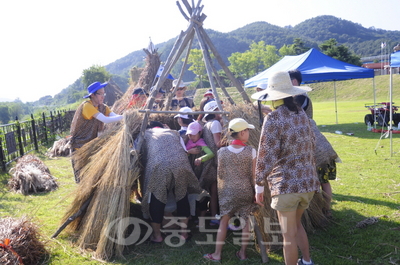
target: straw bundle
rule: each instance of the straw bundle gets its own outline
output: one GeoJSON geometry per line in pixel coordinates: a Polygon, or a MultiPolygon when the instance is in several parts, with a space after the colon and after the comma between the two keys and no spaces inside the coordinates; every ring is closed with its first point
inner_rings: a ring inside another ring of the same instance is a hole
{"type": "Polygon", "coordinates": [[[105,88],[105,91],[106,95],[104,99],[104,103],[109,106],[112,106],[116,101],[117,100],[122,97],[124,93],[120,90],[119,86],[110,78],[109,82],[108,80],[108,84],[105,88]]]}
{"type": "Polygon", "coordinates": [[[66,138],[66,137],[54,142],[52,147],[48,149],[48,150],[46,153],[47,156],[51,158],[61,156],[65,157],[70,155],[70,148],[71,147],[70,142],[70,138],[66,138]]]}
{"type": "Polygon", "coordinates": [[[124,247],[122,243],[118,244],[121,239],[121,232],[127,228],[127,224],[123,222],[124,218],[129,216],[130,209],[129,205],[132,185],[139,175],[138,159],[137,155],[131,157],[130,153],[133,143],[132,135],[137,135],[140,129],[142,120],[140,114],[136,111],[132,110],[124,113],[124,123],[117,132],[115,129],[105,131],[101,137],[90,142],[91,147],[86,145],[77,151],[77,160],[83,160],[87,161],[87,165],[82,168],[81,175],[81,181],[75,192],[76,196],[71,206],[66,213],[62,221],[65,222],[68,218],[79,210],[87,199],[92,196],[91,201],[84,215],[74,220],[67,229],[70,231],[75,231],[79,233],[78,243],[80,247],[95,249],[94,258],[107,260],[116,255],[121,257],[124,247]],[[110,225],[117,220],[119,220],[114,226],[110,225]]]}
{"type": "Polygon", "coordinates": [[[45,244],[40,241],[41,236],[36,225],[34,224],[25,217],[18,219],[9,217],[0,219],[0,264],[8,265],[21,264],[40,264],[48,253],[45,248],[45,244]]]}
{"type": "MultiPolygon", "coordinates": [[[[160,57],[161,56],[157,53],[157,49],[151,50],[143,49],[146,54],[146,59],[145,57],[146,64],[145,68],[139,70],[136,68],[131,68],[131,77],[132,83],[123,96],[119,99],[113,104],[112,109],[115,113],[121,114],[128,109],[127,108],[128,104],[130,100],[134,89],[140,87],[150,93],[151,87],[156,84],[155,79],[157,73],[161,62],[160,57]],[[133,82],[137,78],[133,75],[137,75],[140,71],[140,74],[138,82],[133,82]]],[[[169,92],[172,86],[172,80],[166,79],[161,86],[165,91],[169,92]]]]}
{"type": "Polygon", "coordinates": [[[48,192],[57,189],[58,185],[55,178],[51,175],[49,170],[47,166],[37,157],[29,154],[22,157],[17,160],[16,166],[10,169],[9,173],[12,174],[12,178],[9,180],[8,185],[12,191],[19,192],[25,195],[32,193],[44,192],[48,192]]]}
{"type": "MultiPolygon", "coordinates": [[[[233,105],[228,102],[224,103],[224,111],[230,112],[228,119],[229,120],[236,118],[242,118],[249,123],[254,125],[256,129],[248,131],[250,132],[249,140],[247,144],[250,145],[256,149],[258,149],[258,147],[261,131],[261,127],[259,123],[259,119],[257,110],[250,104],[240,103],[233,105]]],[[[226,130],[225,137],[229,139],[228,137],[228,133],[227,129],[226,130]]],[[[228,128],[228,124],[224,124],[224,128],[228,128]]]]}

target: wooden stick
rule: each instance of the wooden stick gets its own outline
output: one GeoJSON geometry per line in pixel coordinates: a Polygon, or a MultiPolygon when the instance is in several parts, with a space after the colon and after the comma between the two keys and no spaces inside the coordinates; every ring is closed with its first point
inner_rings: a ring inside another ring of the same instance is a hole
{"type": "Polygon", "coordinates": [[[269,261],[269,259],[266,248],[263,242],[263,239],[261,231],[256,220],[254,220],[254,231],[256,235],[256,237],[260,250],[260,252],[263,264],[264,263],[268,263],[269,261]]]}
{"type": "Polygon", "coordinates": [[[182,0],[182,1],[186,8],[189,14],[192,15],[192,9],[187,1],[188,0],[182,0]]]}
{"type": "Polygon", "coordinates": [[[251,101],[247,94],[244,90],[240,83],[238,81],[233,75],[231,71],[229,69],[225,64],[222,58],[217,51],[211,40],[205,31],[203,27],[202,27],[198,30],[202,31],[202,34],[207,44],[210,48],[217,60],[220,65],[225,72],[228,77],[233,83],[235,85],[239,92],[242,96],[245,102],[250,103],[251,103],[251,101]]]}
{"type": "MultiPolygon", "coordinates": [[[[186,57],[183,65],[182,66],[180,74],[178,80],[177,84],[179,84],[181,80],[185,70],[192,45],[193,41],[193,36],[190,40],[188,45],[186,57]]],[[[165,106],[168,111],[172,100],[173,93],[174,94],[176,91],[177,87],[174,87],[171,92],[168,96],[165,105],[165,106]]]]}
{"type": "MultiPolygon", "coordinates": [[[[215,64],[211,64],[212,69],[214,73],[215,78],[224,94],[229,101],[232,105],[235,105],[235,103],[231,97],[230,96],[223,83],[220,79],[218,72],[214,65],[215,64]]],[[[209,49],[206,49],[206,53],[209,61],[213,61],[211,59],[211,56],[208,50],[209,49]]],[[[202,32],[201,30],[200,33],[202,36],[203,38],[202,32]]]]}
{"type": "Polygon", "coordinates": [[[186,15],[181,6],[179,2],[180,1],[176,1],[176,3],[178,7],[179,10],[186,20],[189,21],[189,17],[186,15]]]}
{"type": "Polygon", "coordinates": [[[160,111],[147,109],[145,110],[140,110],[137,112],[144,113],[149,113],[151,114],[156,113],[160,113],[177,114],[191,115],[198,114],[223,114],[227,115],[231,113],[230,112],[220,111],[196,111],[190,112],[172,111],[160,111]]]}
{"type": "MultiPolygon", "coordinates": [[[[203,52],[203,58],[206,68],[210,83],[219,110],[223,111],[222,105],[218,95],[214,81],[212,77],[212,70],[210,64],[211,64],[207,56],[205,51],[207,48],[202,37],[202,36],[199,31],[199,26],[195,23],[194,27],[200,46],[203,52]]],[[[228,122],[226,115],[223,115],[222,118],[224,122],[225,126],[226,124],[227,126],[228,122]]]]}

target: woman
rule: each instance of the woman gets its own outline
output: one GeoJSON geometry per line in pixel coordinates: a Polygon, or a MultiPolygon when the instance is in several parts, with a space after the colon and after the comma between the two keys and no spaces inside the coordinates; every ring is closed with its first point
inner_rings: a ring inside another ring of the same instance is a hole
{"type": "Polygon", "coordinates": [[[256,178],[258,183],[267,182],[271,192],[271,208],[276,210],[281,227],[284,243],[283,247],[285,264],[289,265],[300,264],[313,264],[310,257],[308,240],[307,235],[301,223],[301,218],[304,211],[308,206],[314,194],[319,188],[319,183],[316,171],[314,154],[315,150],[315,137],[309,120],[306,114],[294,101],[293,96],[312,90],[306,87],[293,86],[287,72],[278,72],[269,77],[267,89],[259,93],[264,93],[263,101],[271,101],[272,112],[267,115],[263,123],[256,167],[256,178]],[[298,251],[297,245],[300,249],[304,258],[298,260],[298,251]]]}
{"type": "Polygon", "coordinates": [[[176,86],[175,96],[172,100],[171,103],[170,110],[175,110],[179,109],[183,107],[187,107],[192,108],[194,107],[193,99],[185,97],[185,92],[187,88],[181,80],[179,84],[178,83],[176,78],[173,82],[173,90],[176,86]]]}

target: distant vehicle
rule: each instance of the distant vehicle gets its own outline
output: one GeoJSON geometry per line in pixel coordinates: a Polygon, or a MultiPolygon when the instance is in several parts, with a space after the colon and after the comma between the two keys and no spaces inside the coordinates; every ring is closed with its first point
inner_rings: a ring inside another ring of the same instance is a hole
{"type": "Polygon", "coordinates": [[[371,113],[366,115],[365,116],[364,120],[366,125],[368,125],[368,121],[372,127],[376,122],[379,127],[388,126],[390,121],[390,105],[392,106],[392,119],[394,126],[398,126],[398,125],[400,121],[400,114],[396,113],[398,110],[399,106],[393,106],[394,102],[390,103],[391,102],[380,102],[382,103],[372,104],[365,104],[365,107],[369,109],[371,113]]]}

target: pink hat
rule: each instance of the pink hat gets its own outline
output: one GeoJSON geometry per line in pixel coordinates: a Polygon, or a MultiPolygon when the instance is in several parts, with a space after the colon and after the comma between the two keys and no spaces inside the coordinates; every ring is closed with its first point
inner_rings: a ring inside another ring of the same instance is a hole
{"type": "Polygon", "coordinates": [[[195,135],[199,133],[201,130],[202,132],[202,128],[201,124],[196,121],[197,122],[193,122],[189,124],[187,130],[186,135],[190,134],[191,135],[195,135]]]}

